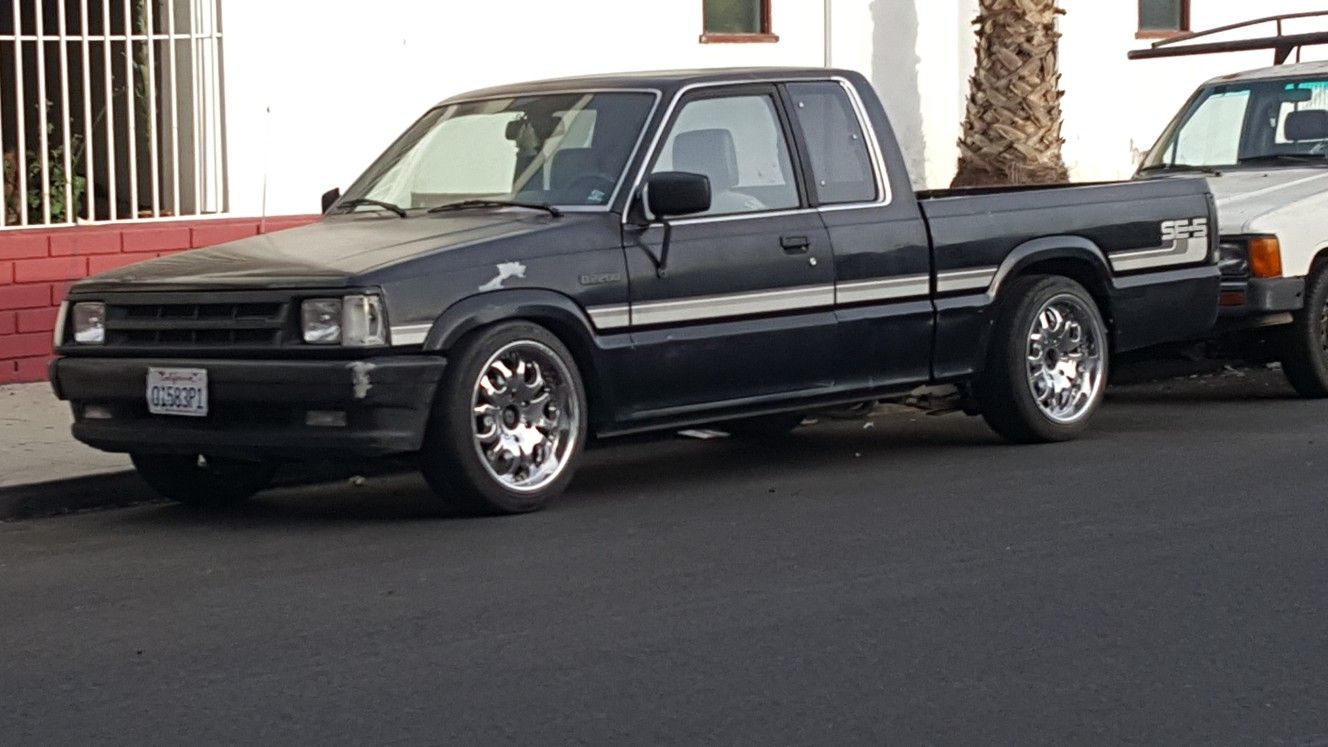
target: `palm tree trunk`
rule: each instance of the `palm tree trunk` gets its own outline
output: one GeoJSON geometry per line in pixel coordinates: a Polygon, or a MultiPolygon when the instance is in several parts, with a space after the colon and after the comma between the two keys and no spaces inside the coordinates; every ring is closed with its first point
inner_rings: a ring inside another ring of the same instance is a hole
{"type": "Polygon", "coordinates": [[[1056,16],[1062,13],[1054,0],[981,0],[979,14],[974,23],[977,28],[977,59],[959,145],[960,155],[953,187],[1064,182],[1069,178],[1061,155],[1062,127],[1060,76],[1058,72],[1056,16]]]}

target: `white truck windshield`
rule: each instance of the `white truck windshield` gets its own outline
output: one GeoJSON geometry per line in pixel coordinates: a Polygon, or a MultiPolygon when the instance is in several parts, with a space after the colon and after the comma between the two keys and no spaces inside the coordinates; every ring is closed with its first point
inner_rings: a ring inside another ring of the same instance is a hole
{"type": "Polygon", "coordinates": [[[1246,82],[1220,85],[1205,89],[1168,128],[1144,161],[1140,171],[1182,170],[1222,167],[1285,165],[1328,165],[1328,79],[1298,78],[1246,82]]]}

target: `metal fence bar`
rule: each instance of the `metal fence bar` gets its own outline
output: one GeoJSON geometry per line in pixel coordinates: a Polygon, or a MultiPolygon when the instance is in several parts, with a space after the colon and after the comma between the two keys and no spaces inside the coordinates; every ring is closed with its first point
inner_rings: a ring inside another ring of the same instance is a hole
{"type": "Polygon", "coordinates": [[[130,206],[130,217],[137,218],[140,213],[137,146],[137,118],[135,95],[137,89],[136,72],[134,65],[132,32],[131,25],[133,21],[131,10],[130,0],[123,0],[125,44],[125,59],[124,70],[125,74],[126,132],[128,160],[130,206]]]}
{"type": "Polygon", "coordinates": [[[40,188],[42,223],[51,224],[49,139],[48,135],[49,119],[46,78],[43,7],[37,6],[35,10],[34,18],[36,34],[36,53],[39,125],[38,141],[40,145],[40,188]]]}
{"type": "Polygon", "coordinates": [[[217,165],[216,172],[219,185],[219,212],[228,212],[230,208],[229,201],[229,194],[226,188],[229,178],[227,140],[225,136],[225,77],[224,46],[222,39],[224,34],[219,0],[213,0],[212,5],[214,20],[213,51],[215,67],[213,76],[217,94],[214,103],[216,122],[214,136],[217,143],[216,153],[217,165]]]}
{"type": "MultiPolygon", "coordinates": [[[[8,180],[4,178],[4,170],[9,164],[4,157],[3,146],[0,146],[0,229],[4,228],[9,224],[8,217],[11,196],[6,189],[8,185],[8,180]]],[[[4,100],[5,82],[2,75],[0,75],[0,107],[4,107],[4,100]]],[[[4,141],[4,127],[3,123],[4,117],[0,115],[0,145],[4,141]]],[[[17,34],[17,18],[15,18],[15,30],[17,34]]]]}
{"type": "Polygon", "coordinates": [[[208,50],[209,70],[208,82],[210,94],[208,98],[209,114],[209,145],[210,163],[209,172],[212,177],[213,209],[219,212],[223,210],[224,186],[222,181],[223,167],[220,161],[222,123],[219,102],[221,98],[220,82],[219,29],[219,3],[211,2],[210,7],[208,50]]]}
{"type": "Polygon", "coordinates": [[[116,171],[114,155],[116,151],[114,141],[115,125],[111,45],[110,34],[110,0],[104,0],[102,7],[103,31],[103,63],[105,102],[104,109],[106,116],[106,149],[108,209],[110,221],[116,220],[118,215],[116,171]]]}
{"type": "Polygon", "coordinates": [[[73,223],[76,217],[76,207],[74,203],[72,155],[73,143],[71,132],[71,120],[69,88],[68,39],[67,35],[66,0],[57,0],[60,71],[61,75],[61,120],[63,141],[62,156],[64,203],[64,222],[73,223]]]}
{"type": "Polygon", "coordinates": [[[82,81],[84,133],[83,145],[85,156],[85,169],[86,181],[85,185],[86,217],[88,221],[95,221],[95,162],[94,158],[95,140],[94,124],[92,108],[92,81],[90,67],[90,39],[88,5],[88,0],[80,0],[80,21],[82,56],[82,81]]]}
{"type": "Polygon", "coordinates": [[[167,12],[169,54],[170,104],[172,159],[172,201],[174,214],[179,215],[181,211],[180,188],[180,170],[179,117],[177,47],[177,30],[175,10],[175,0],[166,0],[167,12]]]}
{"type": "Polygon", "coordinates": [[[19,216],[19,225],[28,226],[28,201],[26,143],[26,112],[24,92],[24,64],[21,31],[22,26],[20,0],[13,0],[12,5],[16,32],[14,45],[15,49],[15,96],[16,126],[17,133],[15,195],[17,199],[17,212],[19,216]]]}
{"type": "Polygon", "coordinates": [[[161,216],[160,203],[159,146],[156,95],[156,40],[153,10],[154,3],[150,0],[144,4],[146,36],[147,64],[148,131],[150,147],[150,154],[149,158],[151,173],[152,216],[156,218],[161,216]]]}
{"type": "Polygon", "coordinates": [[[194,194],[194,212],[203,212],[202,148],[200,104],[199,96],[201,76],[199,68],[199,57],[201,45],[198,39],[198,0],[192,0],[190,7],[190,40],[191,93],[190,97],[191,109],[191,116],[194,194]]]}

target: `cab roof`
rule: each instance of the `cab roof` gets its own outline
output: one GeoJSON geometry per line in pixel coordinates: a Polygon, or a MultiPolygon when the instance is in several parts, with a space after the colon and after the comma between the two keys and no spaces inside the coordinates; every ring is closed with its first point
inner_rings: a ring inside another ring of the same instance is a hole
{"type": "Polygon", "coordinates": [[[780,81],[803,78],[824,78],[834,76],[849,78],[855,74],[850,71],[838,69],[799,67],[740,67],[631,72],[560,78],[510,84],[475,90],[449,97],[445,102],[459,101],[506,96],[591,89],[645,89],[658,90],[667,96],[686,86],[700,83],[780,81]]]}
{"type": "Polygon", "coordinates": [[[1205,87],[1215,85],[1249,81],[1271,80],[1319,75],[1328,76],[1328,61],[1313,61],[1301,63],[1279,65],[1215,77],[1204,84],[1205,87]]]}

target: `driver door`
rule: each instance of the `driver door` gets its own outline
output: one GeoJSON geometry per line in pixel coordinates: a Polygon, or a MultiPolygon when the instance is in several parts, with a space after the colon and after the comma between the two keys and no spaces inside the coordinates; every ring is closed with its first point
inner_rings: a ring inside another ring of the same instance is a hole
{"type": "Polygon", "coordinates": [[[647,172],[681,171],[705,174],[711,182],[712,204],[709,212],[672,220],[672,236],[666,267],[656,267],[664,235],[662,226],[624,228],[630,283],[633,350],[631,383],[634,418],[674,416],[692,411],[783,400],[830,389],[835,383],[835,333],[833,260],[829,236],[817,212],[809,207],[792,147],[787,115],[773,85],[702,88],[681,100],[647,172]]]}

